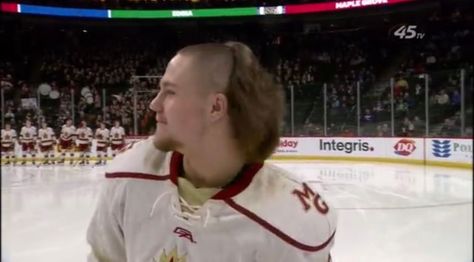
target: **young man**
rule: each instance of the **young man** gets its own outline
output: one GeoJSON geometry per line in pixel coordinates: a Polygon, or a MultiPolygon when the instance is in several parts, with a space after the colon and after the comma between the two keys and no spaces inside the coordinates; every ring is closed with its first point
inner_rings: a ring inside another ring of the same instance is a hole
{"type": "Polygon", "coordinates": [[[110,133],[112,155],[112,157],[115,157],[118,151],[119,152],[125,145],[125,132],[123,127],[121,126],[119,121],[114,121],[114,126],[111,128],[110,133]]]}
{"type": "Polygon", "coordinates": [[[59,144],[61,153],[61,159],[58,163],[65,163],[66,153],[70,153],[70,157],[71,157],[70,163],[73,164],[74,150],[74,146],[76,134],[76,130],[75,126],[72,125],[72,121],[71,119],[67,119],[65,124],[62,126],[59,140],[59,144]]]}
{"type": "Polygon", "coordinates": [[[32,126],[30,120],[26,120],[25,124],[22,128],[20,132],[20,142],[22,146],[22,154],[23,160],[20,165],[25,165],[26,163],[26,158],[29,153],[31,156],[33,165],[35,165],[36,150],[35,148],[37,132],[36,131],[36,127],[32,126]]]}
{"type": "Polygon", "coordinates": [[[12,162],[14,166],[15,164],[15,145],[17,137],[17,132],[13,129],[11,129],[11,125],[8,123],[5,124],[5,129],[1,129],[1,156],[6,159],[5,165],[11,164],[10,163],[10,159],[12,162]]]}
{"type": "Polygon", "coordinates": [[[92,132],[91,128],[87,127],[87,122],[83,120],[82,122],[81,120],[80,126],[77,130],[76,132],[77,136],[77,143],[78,149],[80,156],[78,157],[82,160],[79,163],[79,165],[89,164],[90,155],[92,140],[93,135],[92,132]]]}
{"type": "Polygon", "coordinates": [[[40,150],[45,158],[44,165],[54,164],[55,163],[54,158],[54,151],[53,146],[56,142],[56,138],[53,130],[50,128],[46,122],[42,122],[42,127],[39,129],[38,133],[39,141],[39,146],[40,150]],[[51,162],[49,162],[49,159],[51,159],[51,162]]]}
{"type": "Polygon", "coordinates": [[[187,261],[322,262],[330,261],[329,251],[334,241],[336,222],[335,210],[327,204],[315,190],[289,172],[264,161],[272,154],[279,142],[279,129],[283,114],[284,100],[282,89],[260,65],[250,49],[243,44],[234,42],[223,44],[205,44],[187,47],[179,51],[169,63],[160,84],[161,90],[149,106],[156,113],[157,130],[153,136],[130,147],[112,161],[106,171],[107,183],[88,230],[88,241],[93,249],[88,261],[187,261]]]}
{"type": "Polygon", "coordinates": [[[109,130],[105,127],[105,123],[101,122],[100,127],[96,130],[95,134],[95,138],[97,143],[96,149],[98,160],[97,165],[106,164],[106,160],[108,156],[107,154],[107,150],[109,145],[109,130]]]}

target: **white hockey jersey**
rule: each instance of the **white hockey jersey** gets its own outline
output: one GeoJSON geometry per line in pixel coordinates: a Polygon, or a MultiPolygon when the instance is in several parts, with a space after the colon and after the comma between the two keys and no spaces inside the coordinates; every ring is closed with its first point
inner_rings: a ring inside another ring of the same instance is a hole
{"type": "Polygon", "coordinates": [[[20,139],[21,143],[28,143],[33,142],[36,138],[37,133],[36,132],[36,127],[32,126],[28,127],[27,126],[23,126],[20,132],[20,139]]]}
{"type": "Polygon", "coordinates": [[[39,129],[38,134],[39,141],[41,146],[49,146],[53,144],[55,139],[55,135],[53,130],[49,127],[45,128],[43,128],[39,129]]]}
{"type": "Polygon", "coordinates": [[[4,129],[2,129],[1,132],[1,143],[3,146],[7,146],[7,147],[14,143],[17,137],[17,134],[15,130],[13,129],[8,130],[4,129]]]}
{"type": "Polygon", "coordinates": [[[76,130],[77,138],[77,143],[80,144],[89,144],[91,141],[92,143],[92,132],[91,128],[87,127],[81,127],[76,130]]]}
{"type": "Polygon", "coordinates": [[[61,139],[67,141],[65,140],[70,140],[75,138],[76,133],[76,129],[72,124],[71,126],[63,125],[61,130],[60,137],[61,139]]]}
{"type": "Polygon", "coordinates": [[[114,144],[124,144],[125,132],[122,126],[116,127],[115,126],[111,128],[110,133],[111,143],[114,144]]]}
{"type": "Polygon", "coordinates": [[[97,141],[97,146],[100,147],[104,147],[108,145],[109,137],[109,130],[106,128],[103,129],[99,128],[97,128],[95,133],[95,137],[97,141]]]}
{"type": "Polygon", "coordinates": [[[151,138],[137,143],[115,158],[106,170],[107,180],[96,210],[88,229],[87,238],[92,250],[87,261],[142,262],[181,261],[194,262],[330,262],[329,252],[334,242],[336,223],[336,211],[324,202],[318,193],[306,184],[293,178],[290,173],[272,164],[255,164],[245,166],[236,179],[208,200],[191,217],[183,216],[177,188],[178,173],[182,166],[182,155],[175,152],[164,153],[154,148],[151,138]]]}

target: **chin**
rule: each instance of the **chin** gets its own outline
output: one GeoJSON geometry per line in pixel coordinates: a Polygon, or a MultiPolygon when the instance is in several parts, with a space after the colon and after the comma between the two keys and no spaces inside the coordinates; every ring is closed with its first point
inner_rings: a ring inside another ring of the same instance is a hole
{"type": "Polygon", "coordinates": [[[157,134],[155,134],[153,138],[153,143],[156,149],[166,152],[175,150],[176,146],[176,144],[174,140],[170,138],[167,138],[161,137],[157,134]]]}

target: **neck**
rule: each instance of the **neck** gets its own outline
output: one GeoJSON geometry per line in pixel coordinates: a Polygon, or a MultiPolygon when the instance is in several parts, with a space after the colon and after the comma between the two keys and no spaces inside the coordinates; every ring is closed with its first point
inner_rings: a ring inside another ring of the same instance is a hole
{"type": "Polygon", "coordinates": [[[187,152],[184,154],[183,161],[184,176],[196,187],[222,187],[228,184],[238,173],[242,168],[245,162],[236,149],[224,143],[213,143],[212,145],[208,144],[204,147],[198,147],[201,149],[193,152],[187,152]],[[235,150],[230,150],[231,147],[235,150]],[[202,148],[206,148],[203,151],[202,148]]]}

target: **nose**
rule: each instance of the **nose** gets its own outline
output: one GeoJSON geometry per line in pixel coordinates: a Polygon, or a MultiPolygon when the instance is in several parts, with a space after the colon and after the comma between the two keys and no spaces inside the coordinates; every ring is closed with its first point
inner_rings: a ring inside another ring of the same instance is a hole
{"type": "Polygon", "coordinates": [[[150,102],[149,107],[152,111],[157,112],[161,112],[162,110],[162,105],[161,92],[158,92],[158,93],[152,101],[150,102]]]}

